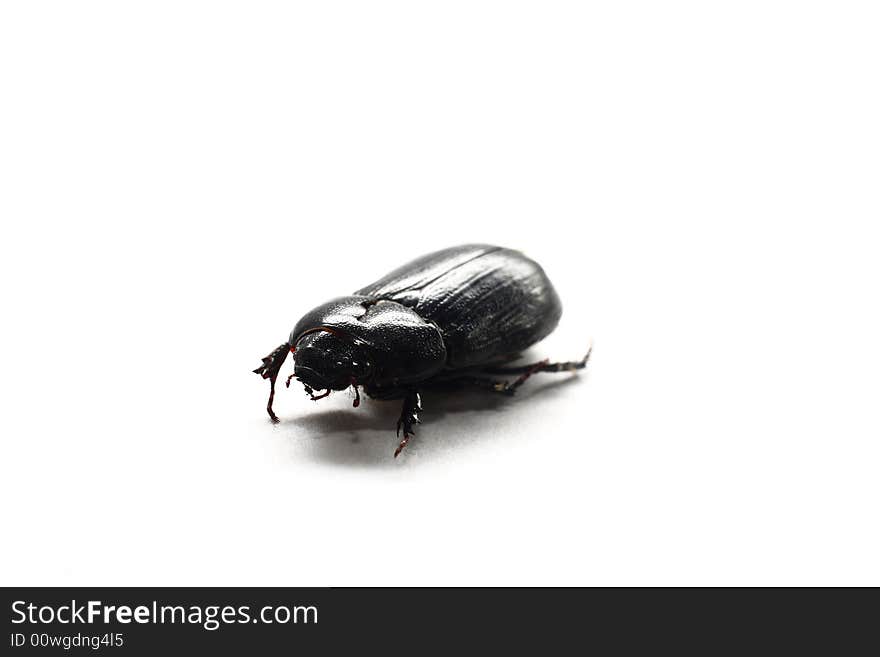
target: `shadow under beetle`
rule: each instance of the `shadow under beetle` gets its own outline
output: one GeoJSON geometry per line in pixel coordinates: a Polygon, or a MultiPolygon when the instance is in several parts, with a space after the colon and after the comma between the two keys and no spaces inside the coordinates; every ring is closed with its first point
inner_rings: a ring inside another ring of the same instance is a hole
{"type": "Polygon", "coordinates": [[[279,421],[272,408],[276,379],[288,353],[294,354],[294,372],[286,381],[297,378],[314,401],[353,386],[355,408],[360,404],[359,385],[369,397],[382,400],[403,399],[403,407],[397,426],[398,438],[403,428],[403,437],[393,455],[397,457],[414,434],[413,425],[420,422],[421,390],[439,386],[475,386],[490,392],[511,395],[534,373],[574,371],[586,367],[589,352],[579,361],[552,363],[546,360],[523,366],[504,366],[528,347],[552,333],[563,310],[558,295],[541,267],[518,251],[490,245],[462,245],[422,256],[349,296],[336,298],[308,312],[295,326],[287,340],[266,357],[254,372],[271,381],[267,412],[274,423],[279,421]],[[492,379],[491,375],[519,375],[514,381],[492,379]]]}

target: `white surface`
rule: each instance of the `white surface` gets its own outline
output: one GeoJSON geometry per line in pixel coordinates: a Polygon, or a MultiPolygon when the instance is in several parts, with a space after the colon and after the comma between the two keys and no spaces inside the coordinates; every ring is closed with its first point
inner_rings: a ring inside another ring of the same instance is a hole
{"type": "Polygon", "coordinates": [[[5,3],[0,13],[3,337],[0,584],[356,585],[369,584],[880,584],[878,516],[878,151],[878,13],[874,3],[325,3],[106,3],[5,3]],[[356,411],[347,392],[314,404],[300,390],[281,390],[276,408],[284,422],[273,429],[264,413],[267,384],[250,372],[312,305],[350,291],[423,252],[471,240],[519,247],[544,264],[565,302],[562,325],[534,354],[571,359],[595,338],[594,358],[586,376],[539,376],[513,401],[425,397],[424,424],[403,458],[393,461],[395,405],[367,401],[356,411]]]}

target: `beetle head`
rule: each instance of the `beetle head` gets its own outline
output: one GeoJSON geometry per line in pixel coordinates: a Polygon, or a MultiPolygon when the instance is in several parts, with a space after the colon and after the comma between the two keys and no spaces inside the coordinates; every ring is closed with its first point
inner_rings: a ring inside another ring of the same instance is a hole
{"type": "Polygon", "coordinates": [[[295,345],[294,359],[295,363],[294,376],[307,386],[316,390],[343,390],[355,383],[360,383],[369,378],[371,366],[365,347],[347,336],[325,330],[321,330],[303,335],[295,345]]]}

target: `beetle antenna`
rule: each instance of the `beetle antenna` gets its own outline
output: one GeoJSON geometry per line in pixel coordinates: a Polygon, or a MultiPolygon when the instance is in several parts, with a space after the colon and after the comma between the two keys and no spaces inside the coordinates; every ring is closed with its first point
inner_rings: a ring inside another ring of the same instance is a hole
{"type": "Polygon", "coordinates": [[[275,390],[275,384],[279,371],[291,349],[289,343],[283,343],[267,356],[262,358],[262,365],[252,371],[262,376],[262,378],[270,380],[270,392],[267,407],[267,411],[273,423],[280,422],[273,410],[273,406],[275,390]]]}

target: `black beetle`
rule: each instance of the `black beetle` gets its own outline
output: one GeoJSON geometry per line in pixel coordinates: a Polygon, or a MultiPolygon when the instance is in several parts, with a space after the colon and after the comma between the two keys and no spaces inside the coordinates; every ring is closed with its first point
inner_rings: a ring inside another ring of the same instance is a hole
{"type": "Polygon", "coordinates": [[[404,437],[394,453],[395,458],[409,441],[421,407],[420,390],[443,385],[474,386],[510,396],[533,373],[572,371],[584,368],[590,351],[580,361],[551,363],[547,360],[516,367],[501,366],[517,357],[520,352],[554,331],[563,310],[557,293],[541,267],[520,252],[495,246],[477,244],[448,248],[418,258],[349,296],[336,298],[310,311],[296,324],[287,341],[265,357],[254,372],[271,381],[267,411],[273,422],[279,421],[272,408],[277,375],[289,352],[294,354],[295,369],[287,382],[296,377],[314,401],[351,385],[355,391],[354,407],[360,405],[359,385],[369,397],[380,399],[403,399],[403,408],[397,424],[398,438],[402,427],[404,437]],[[487,375],[520,375],[513,381],[497,381],[487,375]],[[316,396],[314,390],[326,391],[316,396]]]}

